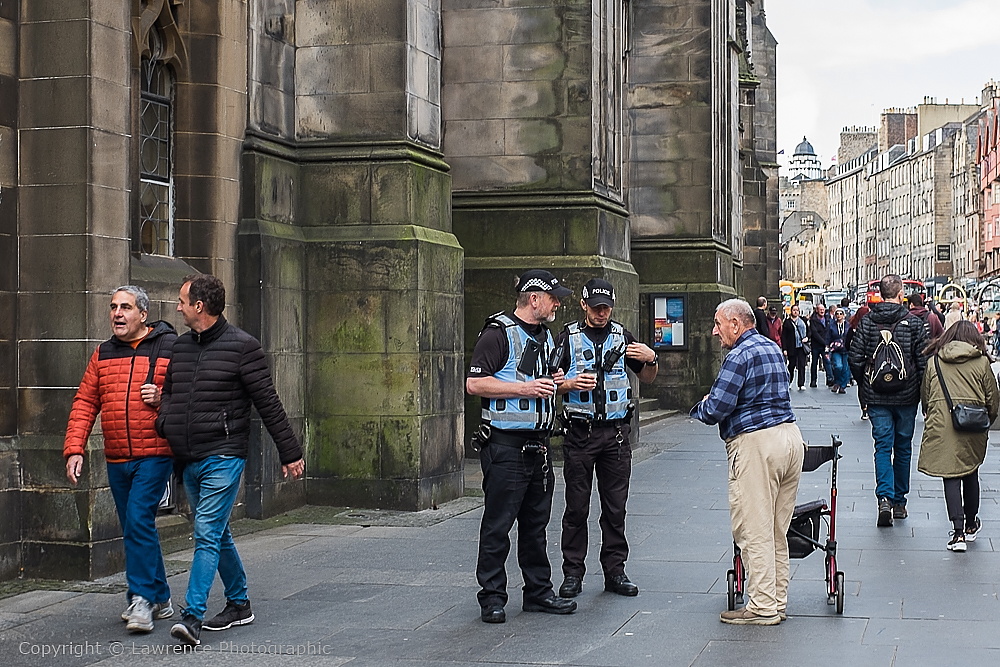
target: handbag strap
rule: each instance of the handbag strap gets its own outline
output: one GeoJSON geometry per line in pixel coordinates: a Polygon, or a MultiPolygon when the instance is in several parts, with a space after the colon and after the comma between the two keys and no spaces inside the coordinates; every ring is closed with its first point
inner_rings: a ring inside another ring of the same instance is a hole
{"type": "Polygon", "coordinates": [[[938,355],[934,354],[934,361],[939,382],[942,388],[945,398],[949,413],[953,411],[953,406],[951,397],[941,372],[938,355]]]}

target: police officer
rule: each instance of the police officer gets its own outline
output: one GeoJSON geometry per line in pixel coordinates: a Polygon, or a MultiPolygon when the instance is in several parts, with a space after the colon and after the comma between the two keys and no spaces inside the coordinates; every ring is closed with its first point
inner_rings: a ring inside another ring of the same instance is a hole
{"type": "Polygon", "coordinates": [[[640,590],[625,574],[628,546],[625,534],[626,505],[631,471],[630,425],[632,392],[626,369],[632,370],[642,382],[651,382],[657,374],[657,355],[651,348],[639,342],[619,323],[610,319],[615,300],[614,288],[608,281],[595,278],[585,284],[582,291],[583,320],[567,326],[556,340],[557,348],[564,345],[566,352],[563,363],[565,378],[557,391],[564,396],[565,415],[568,422],[564,448],[564,475],[566,486],[566,507],[562,523],[563,583],[559,591],[560,597],[569,598],[580,595],[588,545],[588,519],[592,486],[595,470],[601,506],[600,524],[602,535],[600,559],[604,575],[604,590],[626,596],[636,596],[640,590]]]}
{"type": "Polygon", "coordinates": [[[576,610],[576,602],[555,596],[551,579],[551,569],[546,549],[546,528],[550,517],[554,480],[548,447],[555,416],[554,396],[564,374],[561,369],[551,374],[549,364],[554,341],[545,324],[554,320],[561,298],[572,294],[549,271],[531,269],[520,276],[516,287],[518,295],[515,311],[490,316],[476,343],[466,387],[469,394],[482,397],[482,424],[476,434],[483,472],[484,510],[481,524],[477,574],[482,622],[503,623],[506,619],[504,607],[508,599],[505,563],[511,546],[509,534],[516,518],[518,525],[518,562],[523,574],[523,611],[568,614],[576,610]]]}

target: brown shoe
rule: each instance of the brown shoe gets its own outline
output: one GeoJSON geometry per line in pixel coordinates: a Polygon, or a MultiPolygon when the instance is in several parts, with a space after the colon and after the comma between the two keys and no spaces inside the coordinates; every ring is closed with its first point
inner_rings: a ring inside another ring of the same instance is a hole
{"type": "Polygon", "coordinates": [[[787,620],[787,615],[786,610],[782,609],[779,609],[777,613],[782,622],[783,621],[787,620]]]}
{"type": "Polygon", "coordinates": [[[759,615],[745,608],[733,611],[726,611],[721,614],[720,619],[723,623],[741,625],[778,625],[782,620],[778,613],[770,616],[759,615]]]}

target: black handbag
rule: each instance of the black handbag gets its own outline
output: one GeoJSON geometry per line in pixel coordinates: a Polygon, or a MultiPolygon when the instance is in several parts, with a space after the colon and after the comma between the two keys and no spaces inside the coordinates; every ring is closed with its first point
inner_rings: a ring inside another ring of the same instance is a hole
{"type": "Polygon", "coordinates": [[[935,354],[934,359],[937,373],[952,420],[955,431],[979,433],[988,431],[991,425],[991,421],[986,407],[966,404],[953,404],[940,368],[939,358],[935,354]]]}

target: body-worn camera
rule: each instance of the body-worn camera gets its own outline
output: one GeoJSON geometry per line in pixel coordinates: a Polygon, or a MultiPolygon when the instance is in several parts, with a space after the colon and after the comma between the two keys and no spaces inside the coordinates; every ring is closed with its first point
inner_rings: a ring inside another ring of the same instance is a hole
{"type": "Polygon", "coordinates": [[[517,366],[517,371],[524,375],[532,376],[536,374],[538,358],[542,350],[542,345],[533,339],[528,338],[517,366]]]}

